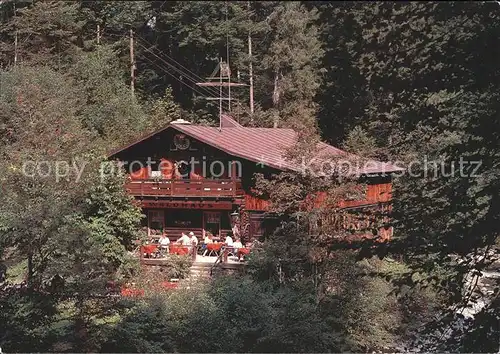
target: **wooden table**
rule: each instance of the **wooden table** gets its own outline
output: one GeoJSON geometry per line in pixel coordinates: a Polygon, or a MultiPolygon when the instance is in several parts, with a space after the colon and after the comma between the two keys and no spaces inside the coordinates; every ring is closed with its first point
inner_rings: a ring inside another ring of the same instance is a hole
{"type": "Polygon", "coordinates": [[[170,253],[170,254],[183,255],[188,255],[189,253],[189,247],[180,245],[173,245],[171,244],[169,249],[170,253]]]}
{"type": "Polygon", "coordinates": [[[238,259],[242,259],[240,258],[242,257],[249,254],[250,253],[250,249],[248,248],[239,248],[237,254],[238,259]]]}
{"type": "Polygon", "coordinates": [[[209,243],[211,244],[207,244],[207,250],[209,253],[213,252],[218,256],[221,249],[224,244],[222,243],[209,243]]]}
{"type": "Polygon", "coordinates": [[[158,251],[158,245],[152,244],[148,244],[150,245],[145,245],[141,246],[141,255],[147,254],[145,255],[150,256],[154,253],[158,251]]]}

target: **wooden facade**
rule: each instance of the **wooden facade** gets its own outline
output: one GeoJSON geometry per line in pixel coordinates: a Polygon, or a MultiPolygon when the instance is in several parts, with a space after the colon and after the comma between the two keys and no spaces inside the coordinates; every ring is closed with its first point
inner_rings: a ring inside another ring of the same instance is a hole
{"type": "MultiPolygon", "coordinates": [[[[272,164],[259,164],[256,149],[261,144],[269,144],[269,139],[279,139],[280,135],[289,140],[290,130],[250,128],[241,127],[235,121],[230,121],[232,127],[219,131],[215,128],[194,126],[185,122],[179,123],[174,122],[166,127],[110,154],[109,158],[121,161],[129,174],[129,180],[126,185],[127,191],[139,201],[146,217],[143,226],[150,236],[166,233],[173,241],[179,238],[182,232],[194,232],[200,239],[209,231],[216,236],[224,237],[237,224],[243,237],[249,238],[261,236],[264,231],[262,225],[264,214],[270,207],[269,201],[261,199],[252,194],[252,179],[255,172],[268,174],[281,172],[272,164]],[[255,142],[255,148],[248,141],[250,136],[255,142]],[[235,146],[230,145],[233,136],[235,146]]],[[[365,198],[341,201],[341,207],[350,208],[389,203],[391,199],[392,185],[390,177],[367,179],[365,198]]],[[[315,202],[322,204],[324,196],[318,195],[315,202]]],[[[272,150],[272,146],[264,148],[266,152],[272,150]]]]}

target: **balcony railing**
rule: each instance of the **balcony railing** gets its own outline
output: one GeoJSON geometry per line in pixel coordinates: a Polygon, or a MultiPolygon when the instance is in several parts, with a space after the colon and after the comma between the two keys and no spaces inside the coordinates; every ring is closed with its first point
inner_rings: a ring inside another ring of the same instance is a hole
{"type": "Polygon", "coordinates": [[[146,196],[144,197],[155,196],[200,197],[230,197],[242,195],[241,182],[237,180],[134,180],[126,183],[126,188],[129,193],[134,196],[146,196]]]}

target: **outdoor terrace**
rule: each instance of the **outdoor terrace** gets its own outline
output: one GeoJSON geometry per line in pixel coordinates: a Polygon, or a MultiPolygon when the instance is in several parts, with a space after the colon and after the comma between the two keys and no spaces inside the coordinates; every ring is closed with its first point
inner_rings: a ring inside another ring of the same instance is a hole
{"type": "Polygon", "coordinates": [[[233,249],[232,247],[226,247],[221,243],[216,244],[209,244],[206,251],[200,247],[201,245],[196,246],[196,254],[194,257],[191,252],[193,246],[186,246],[175,244],[170,244],[168,247],[168,252],[165,250],[161,251],[158,244],[141,245],[139,249],[139,254],[142,264],[147,265],[161,265],[166,262],[171,255],[178,255],[191,257],[194,263],[201,263],[209,265],[222,264],[228,265],[232,264],[237,265],[241,265],[245,264],[245,259],[251,250],[244,247],[238,250],[233,249]]]}

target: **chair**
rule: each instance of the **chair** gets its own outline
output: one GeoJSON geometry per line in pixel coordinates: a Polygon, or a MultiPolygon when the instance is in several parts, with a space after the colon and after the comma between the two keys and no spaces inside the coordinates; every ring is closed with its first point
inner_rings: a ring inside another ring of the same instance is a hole
{"type": "Polygon", "coordinates": [[[227,253],[228,258],[229,256],[233,256],[234,257],[236,252],[234,248],[235,247],[229,246],[226,247],[227,253]]]}
{"type": "Polygon", "coordinates": [[[223,254],[223,262],[225,263],[229,262],[228,261],[229,256],[235,256],[235,251],[234,247],[230,246],[224,246],[222,250],[223,254]]]}
{"type": "Polygon", "coordinates": [[[165,257],[165,255],[170,253],[170,249],[169,245],[160,245],[159,248],[159,254],[161,258],[165,257]]]}

